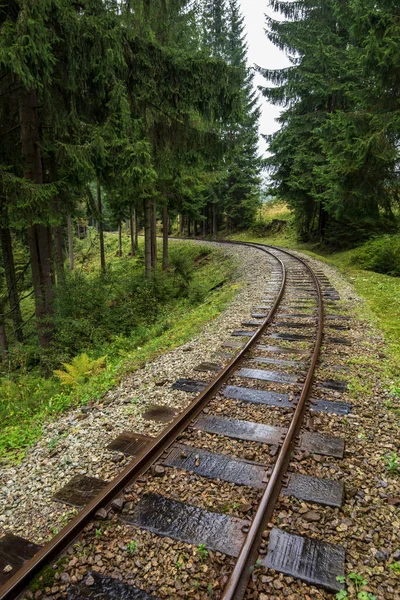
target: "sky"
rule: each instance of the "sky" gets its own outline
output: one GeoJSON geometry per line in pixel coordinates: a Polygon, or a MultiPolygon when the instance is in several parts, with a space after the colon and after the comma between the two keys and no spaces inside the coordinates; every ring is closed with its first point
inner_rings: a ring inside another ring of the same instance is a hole
{"type": "MultiPolygon", "coordinates": [[[[256,64],[262,67],[270,69],[276,69],[289,66],[289,62],[285,54],[269,41],[265,34],[265,14],[279,18],[279,15],[268,8],[268,0],[240,0],[242,13],[245,18],[248,48],[248,61],[250,66],[256,64]]],[[[279,125],[275,121],[280,112],[280,107],[269,104],[267,100],[260,95],[260,102],[262,110],[260,121],[260,134],[270,134],[279,129],[279,125]]],[[[255,81],[255,85],[266,85],[266,81],[260,74],[256,74],[255,81]]],[[[267,146],[264,139],[260,137],[260,151],[264,156],[267,152],[267,146]]]]}

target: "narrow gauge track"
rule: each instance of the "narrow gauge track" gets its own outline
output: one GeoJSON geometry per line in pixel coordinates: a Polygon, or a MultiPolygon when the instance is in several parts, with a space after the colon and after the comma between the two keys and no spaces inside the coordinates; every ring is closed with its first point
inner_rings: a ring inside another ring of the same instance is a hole
{"type": "MultiPolygon", "coordinates": [[[[200,391],[196,398],[156,438],[143,440],[141,435],[133,435],[129,442],[135,446],[134,458],[114,480],[106,484],[52,540],[40,549],[23,540],[19,549],[20,568],[11,570],[11,576],[0,589],[0,600],[13,600],[27,588],[35,574],[61,556],[87,525],[103,510],[106,515],[112,506],[125,522],[164,535],[196,545],[205,543],[209,549],[225,553],[237,559],[220,597],[224,600],[244,598],[254,565],[258,563],[333,591],[339,587],[335,577],[344,573],[344,551],[339,547],[286,534],[277,528],[266,534],[279,494],[288,482],[287,475],[293,453],[304,452],[341,457],[344,447],[342,440],[323,436],[302,429],[323,337],[324,323],[324,301],[334,303],[339,297],[324,276],[317,276],[306,261],[285,250],[255,244],[243,243],[268,254],[273,264],[270,287],[263,306],[255,308],[251,321],[242,324],[246,329],[232,333],[236,339],[248,341],[227,343],[228,347],[244,346],[210,382],[187,380],[178,380],[174,387],[186,391],[200,391]],[[156,494],[145,494],[134,509],[125,513],[123,503],[117,504],[122,492],[156,464],[165,474],[165,466],[188,470],[202,476],[258,488],[260,492],[258,507],[251,521],[214,513],[173,501],[156,494]],[[205,451],[199,445],[199,432],[240,440],[247,440],[259,445],[270,444],[276,448],[275,460],[271,466],[205,451]],[[227,419],[211,413],[209,407],[219,394],[232,402],[232,415],[238,403],[284,408],[291,413],[289,427],[279,428],[240,419],[227,419]],[[272,382],[290,387],[290,395],[257,389],[260,382],[272,382]],[[267,370],[272,365],[282,365],[299,370],[294,376],[267,370]],[[207,465],[222,459],[213,474],[205,472],[207,465]],[[242,367],[249,360],[261,368],[242,367]],[[237,380],[251,382],[247,388],[236,384],[237,380]],[[280,328],[288,329],[290,333],[280,333],[280,328]]],[[[340,505],[344,491],[332,481],[290,476],[288,493],[308,501],[340,505]]],[[[96,576],[89,590],[84,584],[71,586],[67,598],[106,598],[117,597],[146,599],[157,598],[126,585],[116,591],[110,579],[96,576]]],[[[0,548],[0,564],[7,564],[7,556],[0,548]]],[[[216,365],[202,365],[200,371],[216,370],[216,365]]],[[[18,566],[18,560],[13,564],[11,547],[9,564],[18,566]]],[[[327,382],[327,387],[335,386],[335,382],[327,382]]]]}

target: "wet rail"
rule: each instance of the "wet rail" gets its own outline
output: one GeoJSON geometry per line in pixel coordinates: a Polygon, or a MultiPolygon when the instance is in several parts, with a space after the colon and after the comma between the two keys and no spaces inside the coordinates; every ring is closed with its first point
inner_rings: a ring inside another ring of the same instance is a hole
{"type": "MultiPolygon", "coordinates": [[[[317,541],[290,535],[275,527],[270,533],[266,529],[283,486],[295,496],[314,502],[341,503],[344,492],[332,482],[314,481],[312,477],[286,476],[295,452],[313,452],[324,455],[343,456],[343,441],[302,430],[324,334],[324,302],[337,302],[338,296],[323,275],[317,276],[306,261],[285,250],[258,244],[242,243],[267,255],[272,265],[270,286],[262,305],[255,307],[250,320],[242,324],[245,329],[232,332],[236,341],[225,343],[225,347],[239,351],[222,367],[207,363],[199,366],[198,372],[218,372],[211,381],[178,379],[173,388],[199,394],[155,439],[133,434],[123,441],[134,457],[115,479],[96,489],[96,481],[92,484],[86,505],[53,539],[41,548],[25,540],[15,539],[15,545],[21,544],[19,559],[12,563],[12,547],[9,556],[0,543],[0,566],[9,564],[13,567],[0,591],[0,600],[13,600],[28,587],[34,576],[64,553],[90,522],[111,510],[117,512],[125,523],[196,545],[200,544],[233,557],[235,563],[220,597],[224,600],[243,599],[256,562],[333,591],[341,589],[336,577],[344,574],[344,552],[339,548],[317,541]],[[164,474],[166,468],[187,470],[206,478],[255,487],[262,492],[256,512],[251,519],[240,520],[152,494],[146,494],[132,510],[124,512],[124,502],[119,500],[124,490],[155,466],[164,474]],[[278,449],[273,464],[267,467],[259,462],[212,453],[202,447],[195,436],[196,432],[237,440],[247,440],[256,444],[271,444],[278,449]],[[288,427],[280,428],[241,419],[219,417],[207,408],[220,395],[234,404],[281,408],[292,411],[288,427]],[[293,386],[294,392],[290,394],[257,388],[257,382],[293,386]],[[299,369],[302,364],[301,375],[271,370],[277,368],[299,369]],[[195,522],[204,524],[197,532],[195,522]]],[[[121,588],[122,582],[108,582],[107,578],[95,574],[92,585],[93,597],[102,590],[104,598],[116,596],[149,599],[157,598],[126,584],[126,594],[121,588]]],[[[73,485],[61,492],[59,499],[77,491],[73,485]]],[[[68,598],[78,598],[80,592],[75,590],[68,598]]],[[[334,381],[325,384],[336,386],[334,381]]]]}

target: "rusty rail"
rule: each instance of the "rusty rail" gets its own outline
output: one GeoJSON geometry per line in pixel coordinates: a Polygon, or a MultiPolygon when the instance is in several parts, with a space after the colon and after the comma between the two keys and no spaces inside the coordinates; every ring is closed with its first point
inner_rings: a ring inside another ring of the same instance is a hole
{"type": "Polygon", "coordinates": [[[319,357],[323,334],[324,320],[324,314],[321,290],[317,277],[307,263],[302,259],[285,250],[269,246],[275,250],[286,254],[298,260],[307,268],[313,279],[317,291],[318,309],[318,323],[317,336],[313,351],[312,359],[302,391],[291,423],[280,450],[269,480],[256,513],[233,570],[223,592],[221,600],[241,600],[244,596],[251,574],[251,568],[257,560],[259,546],[264,528],[271,518],[274,508],[282,486],[282,479],[287,470],[293,448],[302,424],[307,401],[310,393],[316,366],[319,357]]]}
{"type": "Polygon", "coordinates": [[[56,559],[77,537],[99,509],[110,504],[113,499],[130,483],[135,480],[153,464],[188,426],[231,376],[241,362],[263,334],[271,321],[279,305],[285,289],[286,281],[286,269],[284,264],[280,259],[267,249],[248,243],[235,243],[255,247],[270,255],[279,262],[282,270],[282,279],[281,286],[275,301],[262,326],[250,339],[242,349],[217,376],[175,420],[168,426],[113,480],[91,501],[47,544],[0,588],[0,600],[15,600],[22,591],[28,586],[32,579],[42,568],[56,559]]]}

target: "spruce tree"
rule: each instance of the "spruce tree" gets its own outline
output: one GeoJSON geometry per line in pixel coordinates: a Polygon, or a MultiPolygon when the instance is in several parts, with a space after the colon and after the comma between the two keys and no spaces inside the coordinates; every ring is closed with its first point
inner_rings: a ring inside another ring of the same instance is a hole
{"type": "Polygon", "coordinates": [[[304,0],[295,3],[276,1],[269,3],[286,17],[284,21],[268,20],[268,38],[291,56],[292,67],[273,71],[261,70],[274,87],[264,88],[264,94],[271,101],[284,107],[280,120],[282,128],[269,139],[272,156],[269,160],[275,194],[286,200],[295,212],[299,233],[305,239],[316,236],[334,243],[352,243],[374,231],[383,224],[382,210],[389,219],[395,194],[398,134],[398,108],[391,103],[394,110],[386,110],[378,98],[385,98],[385,84],[381,88],[378,82],[390,80],[389,95],[393,96],[398,51],[390,39],[398,33],[398,10],[394,3],[386,2],[378,8],[374,2],[345,3],[339,0],[328,2],[304,0]]]}
{"type": "Polygon", "coordinates": [[[240,91],[241,105],[241,112],[237,120],[230,126],[229,135],[233,142],[232,157],[227,170],[227,182],[223,202],[225,212],[227,229],[237,229],[249,227],[253,222],[259,201],[260,185],[261,160],[258,151],[258,124],[260,113],[257,95],[254,89],[254,72],[247,65],[247,48],[245,32],[244,19],[241,15],[238,0],[229,0],[229,27],[227,59],[229,64],[238,69],[241,76],[241,87],[240,91]]]}

